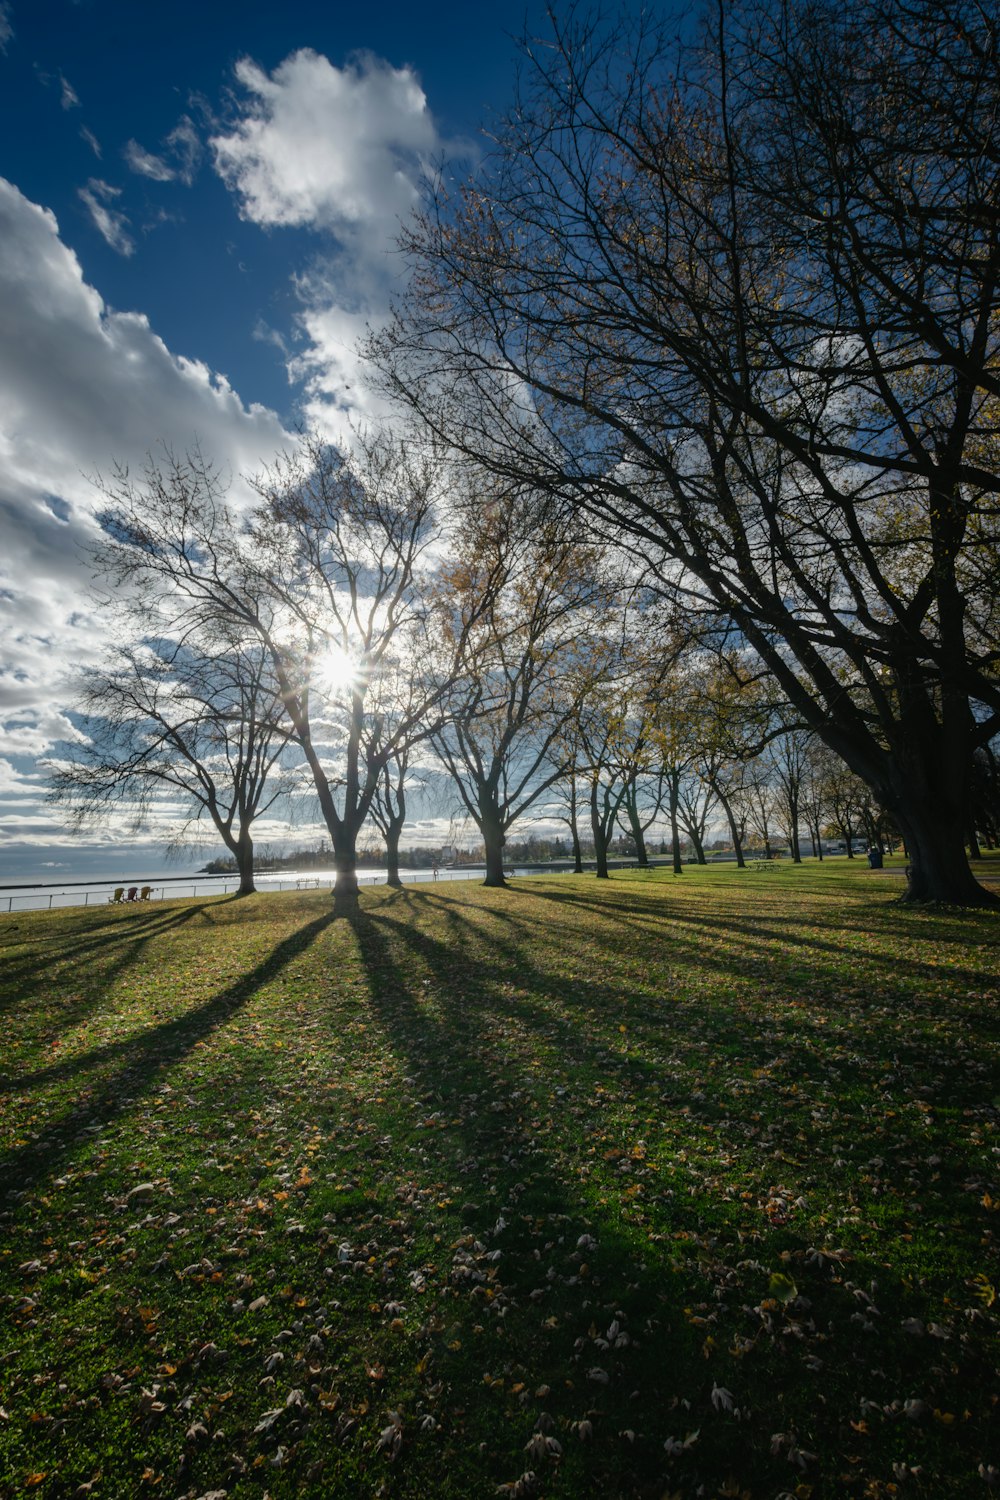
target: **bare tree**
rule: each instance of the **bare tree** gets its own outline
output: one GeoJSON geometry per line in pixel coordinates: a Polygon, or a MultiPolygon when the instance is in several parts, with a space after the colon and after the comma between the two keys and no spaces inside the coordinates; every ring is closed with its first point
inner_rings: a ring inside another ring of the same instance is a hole
{"type": "Polygon", "coordinates": [[[591,832],[594,846],[597,878],[609,879],[608,851],[626,794],[626,776],[621,763],[623,747],[628,752],[632,738],[627,726],[628,684],[620,672],[620,660],[613,644],[599,645],[595,645],[582,669],[582,679],[577,682],[573,720],[576,727],[578,751],[575,772],[587,787],[591,832]]]}
{"type": "Polygon", "coordinates": [[[227,503],[219,475],[197,454],[149,464],[138,480],[119,472],[105,490],[109,503],[100,566],[129,587],[155,586],[172,590],[189,628],[224,623],[236,636],[255,639],[266,653],[282,704],[285,727],[304,758],[334,849],[336,909],[350,913],[357,903],[356,844],[387,763],[399,747],[412,742],[416,724],[428,724],[445,688],[443,680],[426,681],[426,692],[413,692],[413,679],[400,671],[425,614],[418,577],[438,534],[434,510],[434,474],[429,465],[378,439],[351,456],[311,439],[255,482],[262,502],[248,521],[238,522],[227,503]],[[390,686],[401,679],[410,685],[404,701],[391,698],[390,686]]]}
{"type": "Polygon", "coordinates": [[[463,806],[484,839],[487,887],[504,885],[503,851],[507,830],[563,776],[566,766],[559,753],[574,706],[570,667],[585,652],[586,611],[603,593],[593,550],[580,548],[543,523],[523,526],[508,497],[499,497],[466,520],[462,549],[444,574],[438,601],[439,635],[448,667],[442,678],[442,700],[446,713],[430,737],[438,756],[454,780],[463,806]]]}
{"type": "Polygon", "coordinates": [[[793,863],[802,863],[799,836],[799,825],[802,812],[803,789],[807,773],[807,736],[801,731],[786,729],[770,741],[766,755],[774,795],[773,806],[779,825],[787,838],[793,863]]]}
{"type": "Polygon", "coordinates": [[[706,865],[705,842],[709,818],[713,810],[716,798],[709,782],[700,777],[692,766],[692,772],[682,780],[679,789],[678,814],[679,822],[690,842],[696,863],[700,865],[706,865]]]}
{"type": "Polygon", "coordinates": [[[52,764],[52,798],[70,811],[77,828],[105,821],[112,810],[120,810],[136,832],[157,816],[169,816],[173,799],[180,798],[184,818],[208,819],[236,861],[242,896],[254,892],[253,824],[291,792],[294,772],[288,763],[288,733],[282,726],[283,710],[266,652],[256,642],[228,639],[225,628],[213,630],[207,640],[187,631],[180,639],[148,634],[156,608],[147,595],[118,603],[116,625],[125,638],[109,651],[107,663],[83,674],[81,693],[83,743],[74,746],[70,760],[52,764]]]}
{"type": "Polygon", "coordinates": [[[826,0],[768,0],[733,8],[708,9],[700,43],[681,56],[648,23],[609,31],[569,13],[542,46],[527,46],[521,94],[486,171],[450,202],[441,195],[407,243],[416,268],[409,303],[372,349],[387,385],[454,447],[543,490],[643,556],[658,587],[695,613],[723,611],[774,676],[797,716],[862,778],[904,832],[911,860],[907,899],[995,903],[972,876],[963,847],[973,747],[987,743],[1000,725],[994,590],[999,478],[984,436],[1000,387],[1000,142],[1000,50],[995,13],[968,0],[865,0],[845,8],[826,0]]]}

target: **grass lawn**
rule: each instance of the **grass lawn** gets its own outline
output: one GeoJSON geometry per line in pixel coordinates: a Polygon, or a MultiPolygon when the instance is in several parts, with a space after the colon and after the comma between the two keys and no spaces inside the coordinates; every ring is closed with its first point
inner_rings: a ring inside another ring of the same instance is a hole
{"type": "Polygon", "coordinates": [[[0,1494],[98,1497],[264,1496],[555,1497],[987,1497],[1000,1486],[1000,1223],[999,916],[899,908],[900,878],[841,860],[752,873],[726,869],[525,879],[498,893],[468,883],[364,892],[358,922],[333,921],[327,894],[307,893],[31,914],[0,918],[0,1320],[0,1494]]]}

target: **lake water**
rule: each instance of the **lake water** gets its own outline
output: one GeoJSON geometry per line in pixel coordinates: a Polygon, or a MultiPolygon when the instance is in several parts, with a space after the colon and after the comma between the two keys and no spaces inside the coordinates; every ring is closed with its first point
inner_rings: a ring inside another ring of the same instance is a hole
{"type": "MultiPolygon", "coordinates": [[[[225,895],[239,888],[236,876],[215,876],[192,873],[110,879],[106,877],[40,884],[0,883],[0,915],[13,912],[83,905],[101,905],[110,902],[116,889],[140,891],[145,886],[151,887],[149,900],[197,896],[225,895]]],[[[332,889],[336,871],[311,869],[302,871],[284,870],[272,873],[259,872],[255,878],[258,890],[332,889]]],[[[457,880],[483,880],[485,867],[461,866],[438,870],[438,882],[457,880]]],[[[360,887],[386,883],[387,869],[367,868],[357,871],[360,887]]],[[[430,869],[400,871],[403,883],[430,883],[434,878],[430,869]]],[[[514,875],[541,873],[539,869],[515,868],[514,875]]]]}

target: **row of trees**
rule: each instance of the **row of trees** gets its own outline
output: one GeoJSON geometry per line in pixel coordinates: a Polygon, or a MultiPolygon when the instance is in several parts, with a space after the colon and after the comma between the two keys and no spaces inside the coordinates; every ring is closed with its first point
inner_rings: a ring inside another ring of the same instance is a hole
{"type": "Polygon", "coordinates": [[[397,883],[408,792],[444,778],[483,840],[487,885],[502,885],[508,830],[536,815],[564,820],[579,869],[585,842],[605,878],[612,843],[625,830],[644,864],[647,832],[666,823],[676,872],[684,837],[702,861],[707,829],[724,817],[739,864],[748,839],[769,850],[777,832],[797,861],[802,826],[819,853],[824,832],[877,841],[885,818],[866,787],[795,715],[775,683],[726,632],[687,633],[654,595],[631,588],[628,558],[568,534],[531,497],[482,482],[460,497],[454,480],[436,493],[432,469],[381,440],[351,456],[313,442],[257,480],[258,506],[240,515],[228,504],[216,474],[199,456],[151,463],[137,481],[123,472],[105,487],[104,539],[94,559],[114,628],[107,660],[85,675],[81,745],[53,773],[55,794],[83,824],[124,806],[138,828],[173,798],[214,825],[240,873],[243,892],[254,889],[254,822],[279,806],[313,822],[318,812],[331,837],[339,906],[354,904],[359,841],[377,830],[387,850],[390,883],[397,883]]]}
{"type": "MultiPolygon", "coordinates": [[[[736,845],[748,797],[733,771],[799,729],[852,772],[904,839],[911,860],[907,899],[988,903],[965,855],[975,808],[993,804],[991,745],[1000,726],[996,424],[1000,319],[1000,55],[993,13],[965,0],[865,0],[844,9],[824,0],[751,0],[709,11],[682,45],[643,20],[612,29],[569,13],[540,47],[527,43],[520,97],[485,169],[450,197],[444,187],[405,242],[414,274],[392,324],[368,343],[372,370],[413,426],[404,449],[377,438],[350,457],[310,442],[257,481],[258,507],[235,516],[208,465],[177,460],[111,483],[98,566],[132,654],[90,679],[87,750],[58,772],[58,792],[91,813],[128,784],[169,782],[165,760],[202,764],[194,797],[241,860],[251,823],[286,776],[304,777],[333,841],[339,902],[354,899],[357,834],[370,816],[393,848],[414,770],[443,765],[485,841],[489,883],[502,882],[504,835],[568,775],[570,819],[588,818],[598,857],[622,819],[637,838],[662,806],[676,844],[689,782],[691,724],[696,725],[700,784],[724,813],[736,845]],[[133,742],[127,705],[151,708],[133,742]],[[210,775],[190,737],[210,735],[210,775]]],[[[784,792],[793,847],[806,805],[790,778],[784,792]]]]}
{"type": "Polygon", "coordinates": [[[484,171],[450,196],[444,187],[408,240],[412,290],[369,351],[386,389],[450,451],[510,483],[528,484],[589,535],[630,550],[647,585],[692,626],[732,631],[805,725],[861,778],[904,835],[911,858],[910,900],[991,901],[971,875],[964,848],[975,757],[1000,728],[997,538],[1000,271],[1000,62],[995,11],[964,0],[751,0],[708,9],[695,41],[675,42],[647,19],[612,29],[571,12],[540,45],[526,42],[520,94],[484,171]]]}
{"type": "Polygon", "coordinates": [[[197,454],[151,462],[137,479],[123,471],[104,487],[103,539],[93,557],[113,642],[104,663],[84,674],[80,745],[52,770],[53,792],[83,826],[124,807],[138,828],[173,794],[212,822],[240,870],[242,891],[253,890],[253,823],[281,800],[317,808],[332,843],[338,905],[354,905],[358,838],[369,819],[384,837],[394,881],[408,789],[433,765],[445,767],[485,842],[488,884],[502,884],[504,836],[562,774],[563,760],[553,751],[571,707],[573,678],[614,594],[591,547],[575,543],[490,486],[450,501],[451,537],[442,530],[440,484],[432,465],[379,438],[350,455],[312,441],[256,481],[258,505],[241,515],[228,503],[217,473],[197,454]]]}

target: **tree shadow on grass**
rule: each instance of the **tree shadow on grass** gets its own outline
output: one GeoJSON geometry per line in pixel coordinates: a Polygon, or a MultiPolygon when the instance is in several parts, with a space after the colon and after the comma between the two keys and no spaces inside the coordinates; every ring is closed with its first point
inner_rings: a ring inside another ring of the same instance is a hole
{"type": "MultiPolygon", "coordinates": [[[[755,1149],[745,1134],[774,1104],[773,1086],[788,1090],[787,1106],[804,1107],[813,1081],[828,1088],[832,1056],[847,1040],[856,1061],[851,1070],[871,1088],[884,1071],[887,1047],[908,1070],[911,1084],[938,1083],[945,1046],[912,1026],[922,1013],[935,1022],[940,1004],[931,996],[919,1006],[912,992],[883,980],[872,996],[839,995],[844,978],[821,973],[826,994],[819,997],[820,1020],[832,1008],[841,1025],[840,1035],[810,1024],[809,1002],[789,1003],[804,991],[780,967],[801,968],[800,957],[774,953],[770,943],[746,954],[700,946],[696,934],[682,937],[671,919],[668,950],[660,932],[630,930],[624,963],[605,975],[599,968],[572,978],[558,972],[560,959],[571,953],[580,926],[548,924],[538,964],[532,964],[525,950],[539,947],[539,924],[506,908],[495,922],[496,911],[434,892],[423,895],[422,902],[446,917],[448,938],[443,944],[388,911],[379,918],[452,990],[456,1027],[461,1028],[466,1010],[483,1024],[515,1022],[548,1055],[621,1091],[656,1096],[658,1108],[683,1109],[691,1119],[724,1127],[731,1148],[754,1157],[755,1149]],[[634,983],[648,961],[653,974],[667,951],[671,963],[705,970],[724,986],[703,998],[687,978],[679,995],[634,983]],[[869,1021],[872,1008],[898,1010],[899,1023],[869,1021]],[[725,1065],[709,1079],[705,1071],[708,1060],[725,1065]],[[763,1083],[757,1069],[767,1063],[763,1083]]],[[[865,1090],[855,1099],[846,1081],[840,1107],[861,1131],[868,1127],[857,1111],[869,1097],[865,1090]]],[[[965,1003],[964,1021],[975,1026],[978,1006],[965,1003]]],[[[729,933],[740,948],[742,935],[729,933]]]]}
{"type": "Polygon", "coordinates": [[[29,1192],[59,1172],[82,1144],[79,1133],[87,1127],[108,1125],[131,1108],[137,1097],[149,1089],[156,1077],[176,1064],[253,999],[258,990],[275,979],[289,963],[308,948],[333,919],[332,913],[326,913],[291,934],[253,969],[200,1006],[133,1036],[92,1050],[53,1068],[19,1081],[19,1089],[57,1077],[67,1078],[112,1064],[116,1071],[100,1081],[97,1094],[82,1105],[71,1108],[46,1126],[42,1134],[0,1158],[0,1195],[29,1192]]]}
{"type": "MultiPolygon", "coordinates": [[[[44,980],[51,969],[67,970],[89,965],[100,959],[102,972],[111,961],[118,968],[124,968],[135,962],[147,944],[168,932],[179,929],[195,919],[210,920],[205,903],[168,911],[144,911],[123,917],[119,915],[94,925],[90,924],[69,942],[54,923],[47,942],[33,944],[22,960],[4,964],[0,994],[0,1014],[14,1010],[19,1004],[37,1005],[37,994],[27,993],[23,986],[29,982],[35,987],[44,980]]],[[[82,973],[90,975],[85,966],[82,973]]]]}
{"type": "Polygon", "coordinates": [[[504,988],[508,970],[502,963],[485,976],[474,956],[463,952],[463,940],[437,938],[421,931],[414,920],[403,920],[382,910],[366,912],[356,923],[357,946],[369,976],[371,1009],[430,1104],[473,1098],[492,1101],[484,1110],[458,1120],[454,1126],[463,1132],[468,1163],[496,1159],[509,1189],[527,1173],[545,1181],[553,1212],[569,1213],[587,1226],[589,1206],[585,1193],[568,1195],[546,1152],[538,1147],[533,1131],[523,1123],[523,1107],[512,1097],[520,1086],[533,1086],[538,1079],[529,1078],[522,1059],[489,1029],[488,1022],[497,1015],[539,1022],[533,1007],[512,999],[504,988]]]}
{"type": "MultiPolygon", "coordinates": [[[[546,1313],[558,1313],[562,1336],[552,1336],[533,1377],[562,1379],[575,1356],[570,1346],[594,1316],[591,1307],[623,1308],[637,1324],[651,1317],[670,1329],[674,1350],[694,1362],[697,1345],[681,1314],[682,1295],[667,1296],[663,1278],[641,1263],[644,1257],[659,1263],[661,1253],[638,1228],[629,1229],[567,1171],[568,1152],[539,1130],[531,1090],[538,1085],[525,1063],[486,1022],[510,1004],[503,991],[504,965],[488,975],[454,944],[423,932],[406,910],[423,904],[418,899],[365,911],[355,925],[358,949],[369,976],[372,1012],[430,1110],[439,1107],[440,1124],[422,1134],[422,1172],[446,1183],[464,1176],[470,1199],[465,1226],[502,1250],[498,1279],[488,1300],[469,1309],[469,1321],[496,1315],[498,1333],[533,1343],[546,1313]],[[597,1236],[580,1250],[578,1240],[591,1231],[597,1236]]],[[[666,1368],[652,1343],[646,1353],[608,1358],[624,1392],[639,1384],[653,1406],[676,1395],[674,1370],[666,1368]]]]}
{"type": "MultiPolygon", "coordinates": [[[[755,945],[769,962],[772,943],[788,943],[811,953],[856,962],[858,954],[853,940],[857,934],[889,933],[913,941],[927,941],[931,935],[917,924],[896,918],[897,906],[879,907],[872,913],[874,924],[860,920],[849,925],[840,920],[825,923],[811,918],[777,915],[773,911],[741,912],[738,917],[712,916],[689,906],[666,909],[645,891],[642,914],[623,912],[619,906],[581,893],[538,890],[531,893],[541,900],[570,908],[588,907],[610,920],[643,926],[654,920],[703,929],[730,939],[739,938],[751,959],[751,945],[755,945]],[[816,935],[824,927],[843,936],[841,941],[816,935]]],[[[933,961],[864,950],[864,963],[893,977],[901,974],[920,979],[941,979],[942,969],[933,961]]],[[[948,977],[969,984],[996,984],[996,973],[948,964],[948,977]]],[[[947,937],[934,931],[934,943],[949,941],[965,946],[969,941],[969,930],[961,928],[947,937]]],[[[968,913],[969,918],[982,920],[983,909],[976,909],[968,913]]],[[[730,966],[738,972],[742,960],[733,954],[730,966]]],[[[876,996],[881,1004],[891,991],[876,996]]],[[[914,915],[918,920],[924,914],[915,908],[914,915]]],[[[672,932],[669,941],[677,941],[672,932]]]]}

